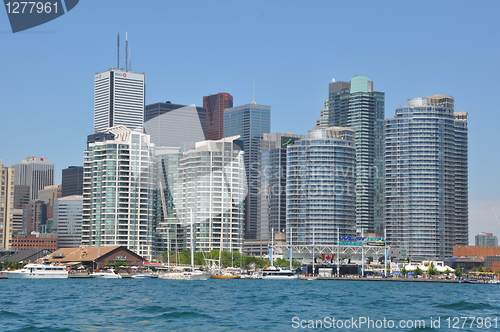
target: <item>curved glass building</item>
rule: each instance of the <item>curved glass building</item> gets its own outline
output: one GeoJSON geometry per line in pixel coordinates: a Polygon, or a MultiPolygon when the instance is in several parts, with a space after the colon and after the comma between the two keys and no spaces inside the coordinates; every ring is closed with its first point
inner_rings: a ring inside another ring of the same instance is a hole
{"type": "Polygon", "coordinates": [[[386,164],[385,190],[386,200],[386,228],[388,245],[397,246],[406,251],[407,256],[442,259],[453,256],[453,246],[468,245],[468,183],[467,112],[454,112],[454,97],[442,95],[433,95],[425,98],[416,98],[408,100],[408,105],[397,109],[395,118],[386,120],[385,126],[386,138],[385,160],[386,164]]]}
{"type": "Polygon", "coordinates": [[[337,228],[340,236],[356,236],[356,191],[355,187],[356,179],[356,153],[354,137],[354,131],[348,128],[340,127],[330,127],[325,130],[315,129],[311,130],[307,138],[295,141],[287,149],[287,168],[286,179],[287,201],[287,235],[292,230],[292,244],[297,245],[337,245],[337,228]]]}

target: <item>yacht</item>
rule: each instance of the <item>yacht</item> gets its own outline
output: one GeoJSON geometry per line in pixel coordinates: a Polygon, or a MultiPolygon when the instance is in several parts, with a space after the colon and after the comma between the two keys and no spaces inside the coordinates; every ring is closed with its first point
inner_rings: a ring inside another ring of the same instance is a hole
{"type": "Polygon", "coordinates": [[[113,269],[110,269],[99,272],[95,272],[89,275],[93,278],[100,278],[113,279],[122,278],[122,276],[114,271],[113,269]]]}
{"type": "Polygon", "coordinates": [[[194,270],[190,270],[192,271],[176,272],[168,272],[164,274],[159,274],[159,278],[163,279],[180,280],[206,280],[210,279],[211,275],[210,273],[204,271],[194,270]]]}
{"type": "Polygon", "coordinates": [[[23,278],[30,279],[35,279],[58,278],[68,278],[68,272],[66,267],[57,265],[58,266],[48,263],[29,263],[20,270],[8,271],[0,271],[0,275],[1,274],[5,275],[8,279],[19,279],[23,278]]]}
{"type": "Polygon", "coordinates": [[[282,279],[280,280],[289,279],[298,279],[299,277],[298,275],[291,270],[287,269],[282,269],[272,266],[271,265],[268,269],[264,269],[262,272],[262,279],[282,279]]]}

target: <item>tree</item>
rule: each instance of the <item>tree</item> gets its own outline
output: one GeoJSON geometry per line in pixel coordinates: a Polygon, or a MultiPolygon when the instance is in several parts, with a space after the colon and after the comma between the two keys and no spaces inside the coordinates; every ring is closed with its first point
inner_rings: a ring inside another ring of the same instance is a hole
{"type": "Polygon", "coordinates": [[[461,267],[459,266],[457,266],[454,271],[455,276],[459,277],[460,276],[463,274],[462,271],[461,267]]]}
{"type": "Polygon", "coordinates": [[[437,267],[435,267],[433,262],[430,262],[429,266],[428,264],[428,271],[427,271],[430,276],[433,276],[439,274],[438,270],[435,268],[437,267]]]}
{"type": "Polygon", "coordinates": [[[400,271],[403,276],[407,276],[408,271],[407,271],[405,267],[403,266],[400,270],[400,271]]]}
{"type": "Polygon", "coordinates": [[[414,274],[419,276],[423,274],[423,272],[420,268],[418,265],[414,271],[414,274]]]}

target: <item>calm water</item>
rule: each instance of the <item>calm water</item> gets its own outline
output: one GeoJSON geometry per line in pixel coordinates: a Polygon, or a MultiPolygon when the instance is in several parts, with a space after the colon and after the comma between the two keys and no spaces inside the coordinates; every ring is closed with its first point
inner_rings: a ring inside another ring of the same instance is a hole
{"type": "Polygon", "coordinates": [[[206,281],[117,279],[113,280],[79,279],[55,280],[12,280],[0,280],[0,331],[287,331],[310,330],[365,331],[500,331],[500,285],[371,282],[367,281],[236,280],[210,280],[206,281]],[[425,323],[425,328],[399,328],[401,320],[410,327],[416,319],[425,323]],[[330,328],[340,323],[332,319],[340,320],[344,324],[354,324],[353,328],[330,328]],[[464,327],[458,317],[478,317],[474,322],[469,318],[464,327]],[[430,321],[434,320],[435,328],[430,327],[430,321]],[[386,318],[386,327],[380,326],[386,318]],[[489,328],[487,322],[486,318],[491,319],[489,328]],[[436,326],[438,317],[441,325],[436,326]],[[479,327],[480,322],[486,323],[479,327]]]}

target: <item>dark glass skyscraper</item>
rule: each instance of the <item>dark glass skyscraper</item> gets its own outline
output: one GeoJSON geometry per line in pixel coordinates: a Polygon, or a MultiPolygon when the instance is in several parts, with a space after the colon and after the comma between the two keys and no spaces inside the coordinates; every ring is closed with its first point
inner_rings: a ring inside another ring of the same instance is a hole
{"type": "Polygon", "coordinates": [[[146,134],[150,135],[152,144],[153,143],[158,147],[179,147],[183,151],[188,148],[194,148],[194,143],[205,140],[206,130],[206,109],[192,105],[171,104],[171,102],[161,103],[148,104],[145,108],[144,117],[145,122],[144,127],[146,134]]]}
{"type": "Polygon", "coordinates": [[[383,235],[384,219],[384,163],[383,159],[384,111],[385,96],[383,92],[373,92],[373,83],[365,76],[355,76],[348,82],[333,82],[329,84],[329,97],[327,106],[328,126],[337,126],[348,127],[354,130],[355,134],[356,160],[356,227],[358,233],[375,233],[379,236],[383,235]]]}
{"type": "Polygon", "coordinates": [[[271,107],[266,105],[259,105],[252,103],[227,109],[224,114],[224,137],[239,135],[243,141],[244,157],[244,161],[248,184],[248,193],[245,208],[245,238],[255,239],[257,235],[258,211],[258,204],[260,197],[260,146],[263,134],[270,132],[270,117],[271,107]]]}
{"type": "Polygon", "coordinates": [[[203,106],[206,110],[206,140],[218,140],[224,137],[224,113],[225,109],[233,107],[233,97],[228,93],[218,93],[218,94],[206,96],[203,97],[203,106]]]}
{"type": "Polygon", "coordinates": [[[65,197],[73,195],[83,195],[83,166],[70,166],[67,168],[62,170],[62,196],[60,197],[65,197]]]}
{"type": "Polygon", "coordinates": [[[386,220],[387,240],[389,244],[403,249],[410,258],[415,256],[430,259],[442,259],[453,256],[453,246],[464,246],[468,244],[468,183],[467,112],[454,112],[454,97],[442,95],[433,95],[428,97],[410,99],[406,107],[397,108],[395,118],[386,120],[386,150],[385,154],[386,170],[385,189],[386,199],[386,220]]]}

